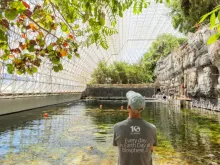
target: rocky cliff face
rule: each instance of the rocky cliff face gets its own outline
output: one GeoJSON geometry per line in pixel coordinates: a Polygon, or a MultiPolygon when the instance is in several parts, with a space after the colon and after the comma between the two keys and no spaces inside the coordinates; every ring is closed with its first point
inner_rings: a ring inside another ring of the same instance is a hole
{"type": "Polygon", "coordinates": [[[220,78],[219,74],[220,70],[220,40],[211,45],[207,45],[206,43],[208,39],[213,33],[215,31],[210,31],[208,27],[204,27],[195,33],[190,33],[188,36],[188,42],[183,45],[179,48],[166,57],[159,60],[156,67],[155,72],[156,77],[157,75],[157,81],[160,85],[161,91],[168,95],[182,95],[181,90],[184,90],[185,95],[197,98],[203,97],[204,98],[218,98],[218,91],[220,91],[220,78]],[[181,84],[185,85],[183,89],[181,84]]]}

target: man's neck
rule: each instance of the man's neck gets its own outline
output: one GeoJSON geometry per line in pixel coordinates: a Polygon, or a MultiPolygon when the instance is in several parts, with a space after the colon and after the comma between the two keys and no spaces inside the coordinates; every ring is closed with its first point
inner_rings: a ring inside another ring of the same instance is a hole
{"type": "Polygon", "coordinates": [[[140,113],[131,113],[130,111],[129,116],[129,118],[141,118],[140,113]]]}

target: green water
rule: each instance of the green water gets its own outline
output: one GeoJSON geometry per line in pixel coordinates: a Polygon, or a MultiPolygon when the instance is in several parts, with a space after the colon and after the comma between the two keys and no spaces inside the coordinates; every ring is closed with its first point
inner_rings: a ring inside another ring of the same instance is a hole
{"type": "MultiPolygon", "coordinates": [[[[127,112],[119,110],[122,104],[126,108],[126,102],[118,101],[106,101],[98,102],[91,101],[87,102],[81,102],[47,107],[10,115],[0,116],[0,164],[7,165],[32,164],[51,165],[55,164],[70,165],[113,165],[117,164],[117,148],[112,146],[113,125],[118,122],[127,118],[127,112]],[[48,118],[44,118],[43,114],[46,113],[50,114],[48,118]],[[103,109],[99,110],[99,104],[103,104],[103,109]]],[[[195,165],[216,164],[220,164],[220,114],[215,112],[200,110],[181,110],[177,107],[154,102],[147,102],[145,110],[142,115],[144,119],[156,125],[158,132],[158,146],[153,154],[154,165],[163,165],[167,164],[184,165],[190,164],[195,165]]]]}

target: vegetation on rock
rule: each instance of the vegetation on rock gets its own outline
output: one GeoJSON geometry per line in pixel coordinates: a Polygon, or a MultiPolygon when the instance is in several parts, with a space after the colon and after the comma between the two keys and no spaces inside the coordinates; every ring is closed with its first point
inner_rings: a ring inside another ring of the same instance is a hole
{"type": "MultiPolygon", "coordinates": [[[[188,32],[195,32],[199,26],[198,22],[199,24],[200,17],[201,17],[205,14],[213,10],[220,2],[219,0],[172,0],[168,5],[171,9],[172,10],[170,14],[172,17],[172,21],[173,27],[186,34],[188,32]]],[[[205,22],[203,23],[207,23],[209,22],[205,22]]]]}
{"type": "Polygon", "coordinates": [[[158,36],[155,42],[153,42],[151,47],[150,47],[148,52],[144,54],[143,58],[141,60],[141,64],[146,72],[148,72],[148,74],[151,78],[153,80],[155,79],[154,74],[155,73],[153,73],[156,66],[157,61],[162,57],[166,57],[169,54],[174,50],[180,46],[186,39],[184,38],[178,38],[170,34],[163,34],[159,36],[158,36]]]}
{"type": "Polygon", "coordinates": [[[207,42],[207,44],[211,44],[215,42],[216,40],[220,38],[220,5],[218,5],[215,9],[208,13],[202,16],[201,21],[200,19],[200,23],[204,22],[206,19],[206,18],[210,17],[210,28],[211,30],[215,29],[215,31],[216,29],[215,34],[212,35],[207,42]]]}

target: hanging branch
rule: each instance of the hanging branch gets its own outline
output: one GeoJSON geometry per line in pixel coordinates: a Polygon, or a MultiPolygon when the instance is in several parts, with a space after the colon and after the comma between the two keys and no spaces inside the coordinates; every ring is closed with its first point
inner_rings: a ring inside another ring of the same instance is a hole
{"type": "Polygon", "coordinates": [[[56,38],[56,39],[60,39],[58,37],[46,29],[41,26],[35,21],[30,17],[26,15],[31,21],[35,23],[35,25],[36,25],[41,29],[46,32],[48,33],[46,34],[49,34],[56,38]]]}
{"type": "Polygon", "coordinates": [[[138,3],[138,7],[135,11],[139,14],[138,10],[143,8],[147,0],[137,0],[133,1],[129,0],[124,2],[120,0],[115,0],[109,3],[104,1],[82,1],[74,3],[75,2],[70,3],[69,0],[52,0],[44,0],[43,5],[37,4],[33,4],[32,1],[28,2],[25,0],[22,1],[18,0],[14,0],[9,3],[6,8],[2,9],[3,10],[0,14],[0,48],[4,53],[0,58],[6,62],[7,62],[7,67],[8,73],[12,73],[23,74],[27,73],[32,74],[36,73],[42,62],[41,59],[46,58],[52,63],[52,69],[56,72],[63,70],[62,59],[71,59],[73,55],[80,57],[78,50],[79,45],[76,41],[76,37],[85,36],[86,44],[88,46],[94,43],[98,46],[101,46],[106,49],[108,48],[107,37],[117,33],[116,29],[114,27],[116,21],[110,26],[106,26],[106,16],[103,11],[110,9],[108,14],[115,18],[118,16],[122,16],[124,11],[133,5],[138,3]],[[85,25],[83,31],[90,35],[86,36],[82,33],[82,28],[76,30],[71,26],[79,20],[85,25]],[[7,31],[13,29],[18,30],[18,34],[21,40],[17,40],[7,31]],[[61,33],[68,34],[60,36],[53,32],[59,25],[61,28],[61,33]],[[57,14],[61,17],[58,21],[53,16],[57,14]],[[13,43],[18,47],[14,48],[10,48],[13,43]],[[25,25],[27,20],[31,21],[28,26],[25,25]],[[32,6],[34,6],[34,10],[30,11],[32,6]],[[48,42],[47,38],[52,39],[48,42]],[[54,15],[50,14],[54,11],[54,15]],[[34,34],[34,38],[30,35],[34,34]],[[49,34],[52,38],[48,37],[49,34]]]}
{"type": "Polygon", "coordinates": [[[63,20],[67,25],[74,35],[75,35],[74,31],[71,26],[64,17],[59,10],[57,6],[50,1],[49,1],[53,9],[53,10],[55,14],[55,9],[53,8],[56,8],[56,11],[59,13],[63,20]]]}

